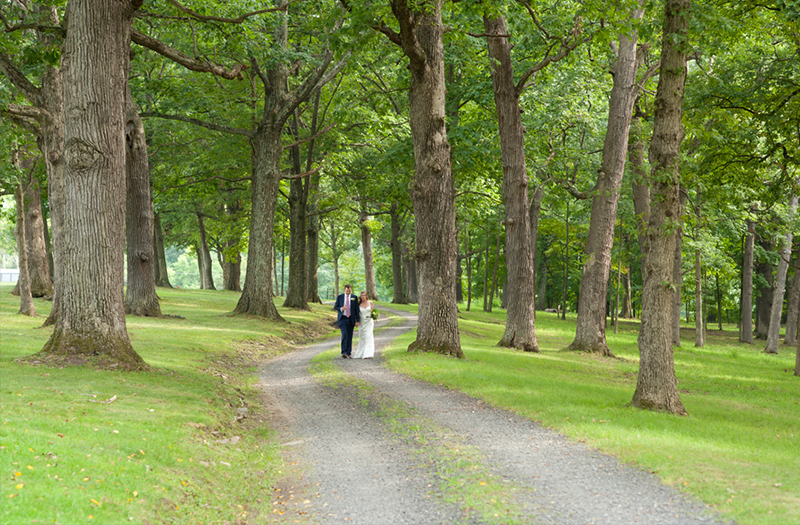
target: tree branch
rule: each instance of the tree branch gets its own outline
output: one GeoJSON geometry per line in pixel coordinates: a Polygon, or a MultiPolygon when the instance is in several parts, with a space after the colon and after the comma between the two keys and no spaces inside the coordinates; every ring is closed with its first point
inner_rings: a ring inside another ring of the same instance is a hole
{"type": "Polygon", "coordinates": [[[236,78],[242,80],[242,71],[250,67],[246,64],[241,64],[229,71],[223,66],[206,61],[202,61],[191,58],[177,50],[172,48],[158,40],[142,33],[135,29],[131,29],[131,37],[132,41],[161,55],[179,64],[192,71],[199,72],[208,72],[223,78],[230,79],[236,78]]]}
{"type": "Polygon", "coordinates": [[[40,89],[27,79],[27,78],[12,62],[9,56],[4,53],[0,52],[0,70],[32,105],[37,106],[41,106],[43,102],[40,89]]]}
{"type": "Polygon", "coordinates": [[[226,18],[214,16],[210,16],[202,15],[182,5],[175,0],[166,0],[181,12],[191,17],[200,21],[206,22],[210,22],[208,21],[236,24],[240,24],[249,17],[272,12],[285,11],[289,5],[300,0],[290,0],[284,5],[280,7],[270,8],[246,13],[236,18],[226,18]]]}
{"type": "Polygon", "coordinates": [[[149,111],[139,114],[143,118],[148,118],[150,117],[181,121],[185,122],[214,131],[230,134],[246,136],[250,138],[254,137],[255,133],[250,130],[215,124],[184,116],[178,115],[163,114],[156,112],[149,111]]]}
{"type": "Polygon", "coordinates": [[[284,180],[292,180],[307,177],[316,173],[321,169],[321,165],[313,170],[307,171],[303,173],[294,175],[283,175],[282,178],[284,180]]]}
{"type": "Polygon", "coordinates": [[[283,147],[284,150],[291,149],[289,148],[295,147],[307,142],[314,140],[318,137],[329,131],[336,126],[332,124],[321,130],[315,134],[304,139],[299,140],[293,143],[283,147]]]}

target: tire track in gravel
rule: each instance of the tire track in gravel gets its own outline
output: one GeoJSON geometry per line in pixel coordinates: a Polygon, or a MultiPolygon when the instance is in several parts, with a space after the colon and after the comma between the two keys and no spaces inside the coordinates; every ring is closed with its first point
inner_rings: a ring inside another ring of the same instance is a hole
{"type": "Polygon", "coordinates": [[[692,500],[645,471],[621,464],[617,459],[592,450],[538,424],[465,395],[405,377],[381,366],[380,351],[398,336],[416,326],[416,316],[382,307],[384,311],[404,318],[403,325],[387,327],[384,318],[377,325],[375,360],[335,359],[333,365],[365,388],[328,386],[312,376],[309,366],[313,357],[340,344],[338,337],[269,360],[260,372],[271,424],[284,447],[284,477],[274,492],[273,523],[425,524],[478,523],[594,524],[601,525],[636,524],[671,525],[717,524],[725,523],[703,504],[692,500]],[[496,492],[482,493],[472,469],[492,480],[496,492]],[[472,484],[468,500],[453,499],[453,484],[462,486],[472,484]],[[386,404],[401,407],[404,417],[386,417],[386,404]],[[498,507],[509,509],[495,513],[498,507]]]}

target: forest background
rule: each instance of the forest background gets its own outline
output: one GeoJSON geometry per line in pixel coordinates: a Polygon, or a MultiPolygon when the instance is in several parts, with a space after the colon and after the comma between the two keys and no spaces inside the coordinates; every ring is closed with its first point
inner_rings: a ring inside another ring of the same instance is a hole
{"type": "MultiPolygon", "coordinates": [[[[592,327],[596,342],[581,341],[583,310],[632,319],[646,313],[645,259],[658,239],[670,238],[672,316],[663,317],[674,330],[682,316],[695,321],[698,347],[710,324],[739,320],[742,341],[765,338],[767,351],[775,352],[782,319],[786,321],[785,343],[796,343],[800,281],[794,244],[798,126],[796,66],[798,6],[792,2],[528,2],[385,2],[367,8],[346,2],[284,2],[254,11],[247,5],[167,2],[131,3],[117,65],[129,85],[116,104],[137,115],[117,130],[128,138],[127,311],[157,316],[154,290],[132,298],[136,272],[146,267],[160,287],[177,284],[188,262],[176,249],[196,257],[198,279],[179,283],[244,292],[236,311],[276,319],[275,308],[264,303],[264,289],[286,298],[285,306],[302,308],[336,292],[342,279],[396,304],[421,300],[421,340],[425,340],[429,305],[442,295],[450,329],[456,304],[478,302],[484,310],[522,304],[514,280],[523,267],[538,309],[579,312],[575,348],[611,354],[604,340],[606,315],[592,327]],[[681,151],[662,167],[657,148],[668,133],[658,132],[661,85],[674,76],[678,87],[662,92],[678,101],[673,142],[681,151]],[[512,239],[514,183],[522,186],[529,235],[512,239]],[[447,157],[421,158],[435,136],[421,137],[422,117],[441,127],[447,157]],[[515,168],[523,167],[522,178],[514,182],[503,129],[517,118],[515,168]],[[610,137],[615,137],[626,166],[614,183],[610,137]],[[433,275],[446,276],[447,295],[417,289],[433,275]],[[144,183],[131,176],[135,140],[146,166],[144,183]],[[594,248],[593,223],[610,222],[610,241],[594,248]],[[511,74],[511,96],[502,104],[501,71],[511,74]],[[600,286],[585,286],[595,261],[601,261],[600,286]],[[422,20],[439,30],[427,49],[422,20]],[[443,87],[422,78],[427,70],[439,71],[443,87]],[[615,108],[615,88],[628,90],[621,110],[615,108]],[[436,178],[448,184],[432,192],[421,183],[436,178]],[[616,110],[628,125],[611,131],[616,110]],[[442,105],[421,112],[420,99],[442,105]],[[153,224],[135,231],[138,216],[153,224]],[[624,58],[632,64],[630,77],[623,75],[624,58]],[[673,52],[680,65],[664,69],[673,52]],[[594,209],[613,199],[603,214],[594,209]],[[499,51],[493,43],[514,43],[499,51]]],[[[53,270],[50,231],[61,228],[69,243],[77,222],[51,217],[59,198],[51,174],[61,155],[49,151],[47,126],[61,118],[70,134],[69,111],[56,118],[46,95],[67,54],[78,16],[65,23],[65,3],[17,1],[2,8],[0,146],[6,153],[0,173],[6,193],[25,192],[26,252],[33,296],[52,294],[53,270]]],[[[516,313],[515,326],[530,325],[524,350],[536,350],[532,314],[516,313]]],[[[95,284],[122,277],[121,264],[96,271],[95,284]]],[[[60,277],[67,300],[77,267],[65,263],[60,277]]],[[[6,245],[10,225],[22,216],[4,204],[6,245]]],[[[86,94],[64,76],[64,107],[71,89],[86,94]]],[[[457,335],[442,343],[459,353],[457,335]]],[[[107,227],[122,239],[119,227],[110,219],[107,227]]],[[[101,38],[113,32],[98,24],[101,38]]]]}

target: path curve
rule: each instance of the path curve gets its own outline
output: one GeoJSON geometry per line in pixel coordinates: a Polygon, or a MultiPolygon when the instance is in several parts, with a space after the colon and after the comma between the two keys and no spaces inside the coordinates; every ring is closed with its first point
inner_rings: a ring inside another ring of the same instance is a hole
{"type": "Polygon", "coordinates": [[[663,484],[655,475],[621,464],[617,459],[594,451],[532,421],[490,406],[466,395],[405,377],[381,366],[380,352],[393,339],[416,326],[416,316],[381,306],[381,310],[403,318],[401,326],[388,326],[385,318],[376,325],[376,359],[333,359],[334,366],[372,389],[327,386],[312,377],[308,368],[313,357],[340,344],[338,337],[274,358],[266,363],[260,373],[270,422],[284,453],[284,478],[275,489],[273,522],[300,523],[404,524],[501,523],[510,521],[479,512],[471,502],[460,501],[442,490],[443,479],[449,476],[451,464],[437,464],[442,450],[464,450],[475,467],[505,488],[496,495],[505,498],[508,511],[520,523],[580,525],[656,524],[660,525],[724,524],[708,507],[663,484]],[[414,428],[429,427],[428,437],[437,435],[442,443],[413,442],[383,412],[386,399],[409,414],[414,428]]]}

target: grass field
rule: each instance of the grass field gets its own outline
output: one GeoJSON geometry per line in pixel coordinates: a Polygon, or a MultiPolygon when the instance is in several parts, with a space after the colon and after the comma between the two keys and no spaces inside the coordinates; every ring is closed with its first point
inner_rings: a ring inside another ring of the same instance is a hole
{"type": "MultiPolygon", "coordinates": [[[[229,317],[239,295],[220,291],[159,290],[163,313],[185,317],[159,319],[127,318],[133,346],[153,368],[147,372],[114,372],[82,367],[54,368],[15,362],[40,350],[51,330],[38,328],[42,320],[17,316],[18,298],[9,295],[10,286],[0,286],[0,523],[261,523],[273,510],[271,488],[282,467],[261,411],[255,363],[322,334],[332,335],[329,306],[314,306],[310,313],[278,309],[290,323],[276,326],[253,318],[229,317]],[[234,421],[244,407],[247,418],[234,421]]],[[[538,313],[537,332],[542,354],[528,354],[495,346],[503,331],[504,313],[461,310],[460,327],[465,360],[404,352],[415,336],[410,333],[383,354],[392,368],[418,378],[464,391],[553,427],[574,439],[656,473],[668,483],[712,505],[739,524],[792,524],[800,522],[800,378],[793,376],[795,348],[781,347],[779,356],[762,354],[761,347],[738,344],[735,326],[709,332],[705,349],[696,349],[688,327],[681,347],[675,350],[676,371],[688,418],[646,412],[630,407],[637,371],[636,322],[623,322],[617,335],[609,328],[609,343],[618,360],[562,351],[574,336],[574,317],[561,322],[554,314],[538,313]]],[[[49,302],[35,301],[40,314],[47,314],[49,302]]]]}
{"type": "Polygon", "coordinates": [[[432,355],[410,355],[404,350],[416,337],[410,333],[384,354],[393,370],[468,393],[552,427],[576,440],[657,474],[666,482],[712,505],[739,524],[800,524],[800,378],[794,376],[795,348],[782,346],[779,355],[763,354],[763,342],[750,346],[739,343],[736,326],[727,326],[723,332],[709,330],[706,348],[694,348],[694,332],[685,327],[681,347],[674,350],[679,392],[690,416],[679,417],[631,408],[638,367],[637,322],[622,322],[617,336],[609,327],[607,341],[618,359],[607,359],[562,350],[574,339],[575,316],[562,321],[553,314],[537,312],[536,328],[542,354],[530,354],[496,347],[503,334],[504,311],[491,313],[460,311],[461,343],[467,360],[459,361],[432,355]]]}
{"type": "MultiPolygon", "coordinates": [[[[38,328],[43,320],[16,315],[19,299],[10,295],[11,286],[0,287],[0,477],[0,524],[151,523],[255,523],[261,515],[272,513],[271,486],[281,466],[261,411],[255,371],[256,363],[332,329],[320,319],[329,314],[329,307],[315,307],[313,312],[296,312],[278,308],[289,324],[277,326],[256,319],[230,316],[239,294],[226,292],[159,290],[163,313],[185,318],[127,318],[127,325],[134,347],[152,368],[149,372],[115,372],[82,367],[56,368],[21,364],[13,360],[39,352],[52,330],[38,328]],[[244,408],[246,418],[234,421],[244,408]]],[[[50,303],[35,301],[40,315],[48,314],[50,303]]]]}

